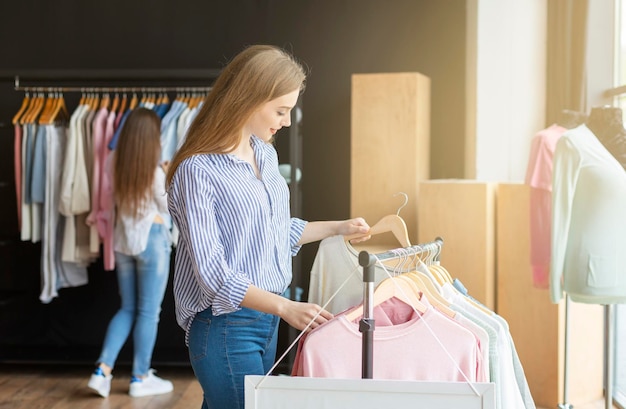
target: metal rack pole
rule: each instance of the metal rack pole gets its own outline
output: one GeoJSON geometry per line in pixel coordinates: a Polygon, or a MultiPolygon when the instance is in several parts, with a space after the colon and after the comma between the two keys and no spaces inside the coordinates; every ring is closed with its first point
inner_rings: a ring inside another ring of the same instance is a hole
{"type": "Polygon", "coordinates": [[[433,242],[402,248],[400,252],[393,250],[373,255],[366,251],[359,252],[359,265],[363,267],[363,281],[364,285],[363,302],[363,316],[359,324],[359,330],[362,334],[362,379],[373,379],[373,336],[375,328],[375,322],[373,310],[375,274],[375,264],[377,260],[389,260],[410,255],[414,255],[421,254],[425,252],[439,252],[443,243],[443,238],[437,237],[433,242]]]}
{"type": "Polygon", "coordinates": [[[568,343],[570,330],[569,325],[569,311],[570,301],[569,297],[566,292],[565,297],[565,314],[564,355],[564,366],[563,389],[563,400],[561,404],[557,405],[557,409],[573,409],[573,405],[568,402],[568,368],[569,356],[568,343]]]}
{"type": "Polygon", "coordinates": [[[359,255],[359,263],[363,268],[364,295],[363,300],[363,309],[364,313],[359,325],[359,331],[363,334],[362,339],[362,379],[373,379],[373,334],[375,327],[375,320],[373,314],[373,300],[375,276],[375,260],[367,251],[362,251],[359,255]]]}
{"type": "Polygon", "coordinates": [[[613,379],[614,373],[613,369],[614,353],[614,305],[608,304],[610,305],[605,305],[605,364],[604,368],[605,374],[604,373],[605,393],[605,409],[613,409],[613,379]]]}

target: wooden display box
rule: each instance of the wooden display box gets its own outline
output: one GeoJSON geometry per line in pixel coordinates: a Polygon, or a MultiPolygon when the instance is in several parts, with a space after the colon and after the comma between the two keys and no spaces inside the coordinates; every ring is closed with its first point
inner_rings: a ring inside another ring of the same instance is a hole
{"type": "Polygon", "coordinates": [[[444,241],[442,253],[440,259],[441,265],[447,269],[454,278],[458,278],[464,285],[472,296],[493,310],[495,306],[495,185],[491,183],[454,179],[427,180],[420,184],[420,197],[418,209],[418,232],[419,242],[427,242],[438,236],[442,237],[444,241]]]}
{"type": "MultiPolygon", "coordinates": [[[[395,214],[404,201],[402,196],[393,196],[399,192],[404,192],[408,197],[407,205],[401,209],[400,215],[406,223],[411,243],[417,243],[417,213],[419,182],[429,178],[430,160],[430,79],[418,72],[396,73],[353,74],[351,94],[351,186],[350,217],[362,216],[372,225],[386,215],[395,214]]],[[[376,245],[375,241],[381,239],[397,243],[387,237],[377,237],[371,244],[376,245]]]]}

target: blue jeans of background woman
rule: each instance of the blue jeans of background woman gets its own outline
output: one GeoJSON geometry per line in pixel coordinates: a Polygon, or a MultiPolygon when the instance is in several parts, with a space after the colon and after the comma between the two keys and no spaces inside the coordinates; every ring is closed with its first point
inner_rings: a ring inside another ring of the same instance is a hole
{"type": "Polygon", "coordinates": [[[275,362],[276,355],[279,317],[244,308],[236,312],[214,316],[210,308],[197,314],[191,326],[189,334],[189,351],[190,359],[195,375],[202,387],[204,394],[202,409],[244,409],[244,375],[265,375],[275,362]]]}
{"type": "Polygon", "coordinates": [[[116,252],[116,267],[119,292],[121,299],[121,307],[109,323],[100,357],[97,362],[113,367],[120,351],[133,329],[133,355],[132,376],[145,376],[149,371],[156,339],[161,306],[167,285],[169,273],[171,249],[167,227],[162,224],[155,223],[151,226],[147,247],[143,252],[136,256],[132,256],[116,252]]]}

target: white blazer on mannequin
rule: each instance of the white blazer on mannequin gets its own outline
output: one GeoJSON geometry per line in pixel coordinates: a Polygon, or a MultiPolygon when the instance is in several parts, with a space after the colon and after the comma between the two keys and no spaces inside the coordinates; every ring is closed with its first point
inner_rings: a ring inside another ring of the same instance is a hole
{"type": "Polygon", "coordinates": [[[559,140],[555,149],[553,175],[552,231],[551,238],[552,256],[550,270],[550,289],[552,302],[558,303],[566,291],[574,302],[601,304],[626,303],[626,172],[585,124],[566,132],[559,140]]]}

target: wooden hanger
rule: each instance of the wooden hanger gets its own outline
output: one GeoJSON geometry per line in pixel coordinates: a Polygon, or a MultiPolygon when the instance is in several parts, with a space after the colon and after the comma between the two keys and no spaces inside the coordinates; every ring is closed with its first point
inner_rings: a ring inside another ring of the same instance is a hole
{"type": "Polygon", "coordinates": [[[33,93],[33,95],[30,100],[29,104],[26,109],[18,119],[18,123],[22,125],[26,123],[27,123],[28,116],[29,116],[34,107],[37,103],[38,95],[37,93],[33,93]]]}
{"type": "Polygon", "coordinates": [[[135,109],[138,104],[138,97],[136,93],[137,92],[134,92],[129,105],[129,109],[133,110],[134,109],[135,109]]]}
{"type": "Polygon", "coordinates": [[[56,103],[52,111],[48,117],[45,123],[49,125],[53,124],[57,121],[65,121],[70,119],[70,115],[68,111],[62,94],[60,94],[55,97],[56,103]]]}
{"type": "Polygon", "coordinates": [[[46,103],[38,119],[38,124],[50,124],[50,119],[55,110],[58,103],[58,98],[57,94],[49,93],[46,103]]]}
{"type": "Polygon", "coordinates": [[[450,274],[445,267],[442,266],[438,264],[431,265],[435,270],[439,272],[444,282],[449,282],[451,285],[454,281],[450,274]]]}
{"type": "Polygon", "coordinates": [[[96,111],[100,110],[99,109],[99,107],[100,95],[97,93],[93,93],[91,98],[90,100],[90,104],[91,110],[96,111]]]}
{"type": "Polygon", "coordinates": [[[23,114],[27,111],[27,107],[29,107],[30,103],[31,100],[28,92],[27,91],[21,105],[21,106],[17,113],[13,116],[12,123],[14,125],[18,125],[19,121],[23,114]]]}
{"type": "Polygon", "coordinates": [[[408,273],[402,274],[400,278],[412,280],[426,297],[429,302],[439,311],[452,318],[457,314],[450,307],[451,303],[443,297],[435,287],[430,278],[422,272],[415,271],[408,273]]]}
{"type": "MultiPolygon", "coordinates": [[[[398,277],[391,277],[385,279],[379,283],[374,292],[374,300],[372,300],[374,307],[394,297],[412,306],[422,314],[426,312],[427,308],[420,300],[421,293],[415,284],[410,281],[405,280],[398,277]]],[[[353,321],[363,316],[363,305],[362,305],[346,313],[345,316],[349,321],[353,321]]]]}
{"type": "Polygon", "coordinates": [[[406,224],[403,219],[399,216],[400,210],[408,204],[408,195],[403,192],[397,192],[392,196],[403,195],[404,197],[404,202],[398,209],[395,214],[385,216],[372,226],[371,227],[367,234],[357,234],[345,236],[345,240],[351,240],[357,238],[389,232],[391,232],[398,241],[402,247],[410,247],[411,245],[406,224]]]}
{"type": "Polygon", "coordinates": [[[110,111],[112,112],[116,112],[120,101],[119,93],[116,93],[113,99],[112,105],[110,111]]]}
{"type": "Polygon", "coordinates": [[[121,100],[118,113],[117,115],[123,115],[126,109],[128,102],[127,94],[125,93],[124,93],[121,100]]]}
{"type": "Polygon", "coordinates": [[[363,237],[369,235],[374,235],[389,232],[391,232],[398,241],[402,247],[411,247],[406,224],[400,216],[394,214],[385,216],[372,226],[367,234],[356,234],[344,236],[344,240],[349,240],[363,237]]]}
{"type": "Polygon", "coordinates": [[[45,98],[45,94],[41,93],[35,98],[32,109],[22,118],[21,123],[34,123],[42,110],[44,106],[45,98]]]}
{"type": "Polygon", "coordinates": [[[102,98],[100,104],[100,109],[104,109],[102,108],[108,109],[109,107],[110,101],[110,97],[108,93],[108,91],[102,98]]]}

